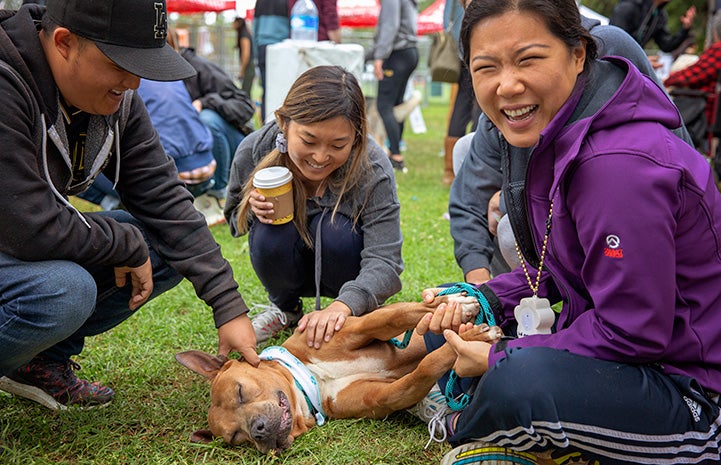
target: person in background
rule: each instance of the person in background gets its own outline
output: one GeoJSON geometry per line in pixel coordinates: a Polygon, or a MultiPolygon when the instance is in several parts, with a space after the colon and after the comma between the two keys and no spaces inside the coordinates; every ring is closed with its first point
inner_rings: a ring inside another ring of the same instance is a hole
{"type": "Polygon", "coordinates": [[[687,40],[677,49],[671,66],[669,72],[672,73],[687,67],[695,62],[699,59],[698,46],[696,39],[692,33],[687,40]]]}
{"type": "MultiPolygon", "coordinates": [[[[474,324],[460,325],[457,305],[442,306],[422,319],[417,329],[431,351],[447,342],[458,356],[453,367],[456,376],[478,382],[466,405],[455,411],[437,402],[438,422],[455,448],[444,457],[442,464],[481,464],[493,459],[531,463],[585,463],[611,465],[634,463],[707,464],[720,462],[721,326],[706,323],[721,318],[721,288],[716,284],[721,273],[721,244],[714,238],[721,225],[721,198],[706,160],[672,131],[681,125],[680,115],[663,90],[623,57],[596,58],[596,43],[584,26],[574,0],[474,0],[466,11],[461,40],[481,109],[500,133],[504,163],[504,196],[518,241],[519,267],[477,287],[487,323],[501,327],[507,336],[489,342],[461,340],[474,324]],[[517,148],[533,150],[527,158],[517,148]]],[[[440,290],[431,288],[422,293],[427,302],[440,290]]]]}
{"type": "Polygon", "coordinates": [[[705,118],[707,128],[699,135],[701,139],[697,145],[706,152],[710,149],[707,142],[706,132],[710,129],[709,124],[715,121],[717,108],[716,103],[718,93],[716,88],[719,83],[719,74],[721,70],[721,14],[717,13],[711,19],[710,26],[711,40],[710,44],[701,54],[695,62],[681,69],[670,74],[663,83],[668,89],[677,88],[702,90],[706,95],[705,118]]]}
{"type": "MultiPolygon", "coordinates": [[[[329,40],[335,43],[341,43],[341,34],[337,4],[337,0],[313,0],[318,10],[318,41],[325,41],[329,40]]],[[[289,12],[291,11],[297,0],[289,0],[289,12]]]]}
{"type": "Polygon", "coordinates": [[[619,27],[627,32],[644,48],[652,39],[661,51],[671,53],[681,45],[689,35],[696,13],[696,6],[691,6],[680,19],[681,29],[672,35],[668,28],[668,16],[664,8],[670,0],[619,0],[614,9],[609,24],[619,27]]]}
{"type": "Polygon", "coordinates": [[[403,268],[401,253],[400,206],[396,190],[394,173],[384,152],[367,134],[364,97],[355,76],[339,66],[316,66],[303,73],[292,85],[282,106],[275,113],[275,120],[247,137],[240,146],[234,160],[225,213],[232,235],[236,237],[247,233],[252,266],[269,295],[270,305],[252,319],[258,341],[264,342],[286,328],[298,325],[298,330],[306,332],[309,346],[319,347],[343,326],[348,316],[365,314],[376,309],[401,289],[400,274],[403,268]],[[253,187],[252,180],[256,171],[271,166],[284,166],[293,173],[294,221],[278,225],[272,224],[272,204],[253,187]],[[304,315],[301,297],[315,297],[315,311],[304,315]],[[334,298],[328,306],[321,308],[320,296],[334,298]]]}
{"type": "Polygon", "coordinates": [[[4,109],[0,117],[0,154],[5,182],[0,186],[0,296],[0,389],[56,409],[105,405],[116,395],[109,386],[77,378],[74,357],[82,352],[86,338],[108,331],[131,316],[149,300],[175,287],[185,277],[191,281],[198,296],[211,308],[218,333],[218,354],[224,356],[235,350],[255,366],[260,362],[255,348],[255,335],[231,268],[222,255],[201,214],[193,206],[193,197],[178,178],[173,160],[166,155],[140,97],[134,92],[142,79],[172,81],[187,78],[196,71],[166,44],[167,13],[165,0],[47,0],[47,8],[28,3],[0,21],[0,86],[4,109]],[[85,190],[101,173],[114,183],[125,210],[80,213],[67,198],[85,190]]]}
{"type": "Polygon", "coordinates": [[[374,66],[374,74],[379,83],[376,101],[377,108],[384,125],[389,143],[389,158],[394,169],[401,172],[407,171],[400,147],[404,126],[403,122],[397,122],[392,109],[403,102],[407,85],[413,72],[417,66],[419,57],[417,46],[417,0],[383,0],[376,27],[373,47],[369,54],[374,66]]]}
{"type": "MultiPolygon", "coordinates": [[[[451,95],[451,110],[444,145],[444,170],[442,180],[443,185],[450,187],[455,176],[453,166],[453,150],[457,141],[466,134],[469,124],[471,132],[475,131],[478,119],[480,115],[480,109],[475,98],[468,68],[462,65],[458,82],[452,86],[451,95]]],[[[450,29],[457,44],[466,4],[471,0],[448,0],[445,5],[444,14],[444,26],[446,30],[450,29]]]]}
{"type": "Polygon", "coordinates": [[[213,186],[196,198],[196,206],[206,217],[213,220],[221,216],[226,196],[231,163],[236,149],[245,136],[253,131],[253,118],[255,107],[249,95],[237,87],[230,76],[217,64],[196,54],[192,47],[180,47],[177,41],[177,31],[171,30],[169,34],[171,44],[196,71],[196,75],[183,80],[192,101],[192,104],[199,113],[200,119],[208,127],[213,138],[213,155],[217,164],[213,179],[213,186]]]}
{"type": "Polygon", "coordinates": [[[233,22],[233,26],[236,31],[236,47],[239,53],[239,63],[240,65],[238,77],[241,83],[241,89],[250,96],[255,75],[255,62],[253,52],[253,40],[251,32],[244,18],[236,17],[233,22]]]}
{"type": "MultiPolygon", "coordinates": [[[[175,162],[179,177],[196,198],[196,208],[198,208],[197,199],[213,188],[217,163],[213,154],[213,136],[193,105],[183,81],[159,82],[142,79],[137,91],[145,105],[165,151],[175,162]]],[[[225,222],[223,215],[207,209],[199,209],[204,215],[209,226],[213,226],[225,222]]]]}
{"type": "Polygon", "coordinates": [[[256,2],[254,12],[253,24],[254,52],[257,62],[260,75],[260,83],[262,91],[261,106],[261,116],[266,119],[266,84],[268,76],[266,74],[266,48],[270,45],[281,42],[290,37],[290,25],[288,0],[262,0],[256,2]]]}

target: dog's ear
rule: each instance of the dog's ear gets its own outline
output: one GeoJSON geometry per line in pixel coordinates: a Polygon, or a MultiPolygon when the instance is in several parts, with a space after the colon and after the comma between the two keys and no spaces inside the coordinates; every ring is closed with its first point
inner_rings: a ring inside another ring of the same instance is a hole
{"type": "Polygon", "coordinates": [[[193,432],[190,436],[190,441],[193,443],[209,443],[213,441],[213,436],[209,429],[201,429],[193,432]]]}
{"type": "Polygon", "coordinates": [[[184,366],[189,369],[211,380],[215,377],[220,369],[228,359],[223,356],[213,356],[204,352],[196,350],[192,350],[179,353],[175,355],[176,360],[184,366]]]}

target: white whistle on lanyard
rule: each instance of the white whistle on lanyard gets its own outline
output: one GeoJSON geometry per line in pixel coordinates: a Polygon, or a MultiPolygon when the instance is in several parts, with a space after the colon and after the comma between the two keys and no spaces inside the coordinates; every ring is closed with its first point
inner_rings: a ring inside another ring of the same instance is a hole
{"type": "Polygon", "coordinates": [[[514,315],[518,324],[517,333],[518,337],[537,334],[551,334],[551,328],[555,320],[555,314],[551,308],[549,300],[545,298],[538,298],[536,295],[528,298],[523,298],[514,310],[514,315]]]}

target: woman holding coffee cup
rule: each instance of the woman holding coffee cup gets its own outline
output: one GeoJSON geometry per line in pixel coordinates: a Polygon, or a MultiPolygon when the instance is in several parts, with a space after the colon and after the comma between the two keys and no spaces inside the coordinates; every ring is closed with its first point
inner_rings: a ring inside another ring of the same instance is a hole
{"type": "Polygon", "coordinates": [[[246,137],[236,152],[232,167],[225,215],[233,235],[237,237],[247,233],[252,266],[269,295],[270,305],[257,306],[264,310],[252,317],[258,343],[265,341],[284,329],[296,325],[307,334],[308,345],[318,347],[343,326],[347,317],[372,311],[401,289],[400,274],[403,268],[401,253],[400,209],[393,170],[383,150],[367,135],[364,97],[356,78],[339,66],[317,66],[306,71],[293,84],[282,106],[275,113],[275,120],[246,137]],[[303,315],[301,297],[315,297],[315,311],[303,315]],[[321,310],[320,297],[334,298],[333,302],[321,310]]]}

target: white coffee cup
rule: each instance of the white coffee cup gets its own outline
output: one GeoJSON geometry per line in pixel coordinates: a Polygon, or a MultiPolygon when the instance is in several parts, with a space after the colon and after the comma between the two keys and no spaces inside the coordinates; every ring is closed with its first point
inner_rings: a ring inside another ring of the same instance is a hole
{"type": "Polygon", "coordinates": [[[258,170],[253,179],[253,186],[265,197],[267,202],[272,202],[274,212],[272,224],[278,225],[287,223],[293,220],[294,214],[293,192],[292,185],[292,173],[286,167],[280,166],[274,166],[258,170]]]}

